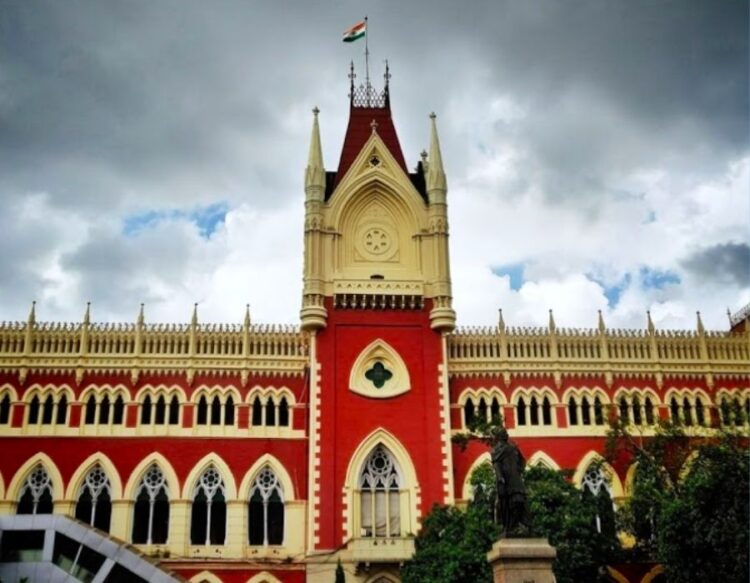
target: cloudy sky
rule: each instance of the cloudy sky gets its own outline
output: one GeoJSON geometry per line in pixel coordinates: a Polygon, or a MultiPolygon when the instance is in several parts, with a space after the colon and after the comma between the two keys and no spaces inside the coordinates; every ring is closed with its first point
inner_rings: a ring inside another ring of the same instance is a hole
{"type": "Polygon", "coordinates": [[[559,326],[595,326],[598,308],[612,327],[644,327],[647,308],[660,328],[693,328],[697,309],[708,327],[727,328],[726,307],[736,310],[750,302],[750,146],[748,142],[748,1],[732,0],[423,1],[386,0],[321,2],[148,0],[127,2],[0,0],[0,320],[24,320],[33,298],[41,320],[79,320],[89,299],[95,321],[134,320],[143,301],[148,321],[187,321],[196,301],[203,321],[240,322],[248,302],[255,322],[297,322],[300,301],[304,170],[313,108],[318,105],[326,167],[336,169],[346,123],[349,60],[363,72],[362,43],[342,44],[341,32],[369,13],[372,76],[381,84],[384,59],[390,59],[393,115],[408,164],[414,167],[428,139],[428,113],[436,111],[449,184],[453,289],[460,324],[494,324],[500,306],[509,325],[544,324],[552,307],[559,326]]]}

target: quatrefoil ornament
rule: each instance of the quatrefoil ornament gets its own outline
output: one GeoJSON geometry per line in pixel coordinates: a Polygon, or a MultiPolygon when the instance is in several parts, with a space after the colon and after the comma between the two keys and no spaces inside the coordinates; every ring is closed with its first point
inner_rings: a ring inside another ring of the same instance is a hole
{"type": "Polygon", "coordinates": [[[379,389],[383,387],[386,381],[387,381],[393,377],[393,373],[387,369],[385,367],[382,362],[376,361],[370,369],[365,372],[365,377],[372,382],[375,388],[379,389]]]}

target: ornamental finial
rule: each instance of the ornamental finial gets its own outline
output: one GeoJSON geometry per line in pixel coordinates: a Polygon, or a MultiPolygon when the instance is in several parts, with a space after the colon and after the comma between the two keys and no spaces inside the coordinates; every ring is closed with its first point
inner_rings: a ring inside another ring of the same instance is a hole
{"type": "Polygon", "coordinates": [[[87,326],[90,324],[90,308],[91,302],[87,301],[83,320],[83,324],[87,326]]]}
{"type": "Polygon", "coordinates": [[[653,334],[655,331],[655,327],[653,322],[651,316],[650,310],[647,310],[647,327],[650,334],[653,334]]]}
{"type": "Polygon", "coordinates": [[[197,301],[194,305],[194,308],[191,320],[191,324],[193,327],[197,326],[198,322],[198,315],[197,311],[198,309],[198,305],[197,301]]]}
{"type": "Polygon", "coordinates": [[[705,334],[705,329],[701,318],[701,314],[700,311],[696,311],[697,321],[697,332],[701,335],[705,334]]]}
{"type": "Polygon", "coordinates": [[[553,310],[549,308],[549,319],[548,323],[549,331],[554,334],[556,330],[556,326],[553,314],[553,310]]]}
{"type": "Polygon", "coordinates": [[[504,321],[502,308],[500,308],[499,311],[498,328],[501,333],[505,333],[506,329],[506,325],[504,321]]]}
{"type": "Polygon", "coordinates": [[[250,303],[246,304],[246,310],[244,320],[244,326],[246,329],[250,327],[251,323],[251,321],[249,304],[250,303]]]}
{"type": "Polygon", "coordinates": [[[598,310],[598,328],[601,333],[605,332],[606,328],[603,316],[601,310],[598,310]]]}
{"type": "Polygon", "coordinates": [[[139,326],[143,326],[145,321],[144,310],[144,303],[140,303],[140,307],[139,312],[137,318],[137,325],[139,326]]]}
{"type": "Polygon", "coordinates": [[[371,130],[372,128],[372,133],[373,135],[377,133],[378,122],[373,118],[370,124],[371,130]]]}
{"type": "Polygon", "coordinates": [[[36,301],[35,299],[32,303],[31,309],[28,318],[28,324],[32,325],[36,323],[35,310],[36,301]]]}

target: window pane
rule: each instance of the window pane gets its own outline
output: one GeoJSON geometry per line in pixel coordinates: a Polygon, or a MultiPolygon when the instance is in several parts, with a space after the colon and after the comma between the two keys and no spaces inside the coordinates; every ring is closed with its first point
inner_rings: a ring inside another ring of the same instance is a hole
{"type": "Polygon", "coordinates": [[[576,403],[572,396],[570,397],[568,403],[568,412],[569,424],[574,426],[578,424],[577,409],[576,403]]]}
{"type": "Polygon", "coordinates": [[[110,406],[110,402],[109,397],[105,395],[102,400],[100,404],[100,409],[99,422],[102,424],[108,424],[109,422],[110,406]]]}
{"type": "Polygon", "coordinates": [[[169,501],[163,486],[157,494],[153,511],[152,542],[155,544],[162,544],[167,542],[169,529],[169,520],[170,512],[169,501]]]}
{"type": "Polygon", "coordinates": [[[160,395],[156,403],[155,410],[155,424],[160,425],[165,424],[166,410],[166,403],[165,399],[163,395],[160,395]]]}
{"type": "Polygon", "coordinates": [[[259,397],[256,397],[253,403],[252,420],[252,426],[262,426],[262,405],[260,401],[259,397]]]}
{"type": "Polygon", "coordinates": [[[5,424],[9,422],[10,414],[10,398],[7,393],[0,402],[0,424],[5,424]]]}
{"type": "Polygon", "coordinates": [[[221,425],[221,404],[218,396],[214,396],[211,406],[211,425],[221,425]]]}
{"type": "Polygon", "coordinates": [[[134,544],[147,544],[149,516],[150,508],[149,497],[144,487],[138,495],[135,502],[134,509],[132,540],[134,544]]]}
{"type": "Polygon", "coordinates": [[[249,521],[248,528],[250,545],[263,545],[264,540],[263,539],[264,535],[263,526],[264,515],[263,504],[260,494],[256,492],[250,500],[248,509],[249,515],[249,521]]]}
{"type": "Polygon", "coordinates": [[[38,423],[39,411],[39,400],[36,395],[31,401],[29,407],[29,415],[28,419],[30,424],[34,424],[38,423]]]}
{"type": "Polygon", "coordinates": [[[54,404],[53,400],[51,395],[48,395],[44,403],[43,407],[42,420],[42,424],[47,425],[52,424],[54,404]]]}
{"type": "Polygon", "coordinates": [[[85,488],[78,498],[75,509],[75,518],[90,525],[91,523],[92,501],[92,497],[88,488],[85,488]]]}
{"type": "Polygon", "coordinates": [[[207,537],[207,508],[206,497],[201,488],[192,503],[191,524],[191,544],[196,545],[205,545],[207,537]]]}
{"type": "Polygon", "coordinates": [[[65,425],[67,417],[67,399],[65,395],[62,395],[57,405],[57,413],[55,423],[59,425],[65,425]]]}
{"type": "Polygon", "coordinates": [[[225,543],[226,527],[226,503],[220,490],[215,493],[212,503],[211,510],[210,543],[214,545],[222,545],[225,543]]]}
{"type": "Polygon", "coordinates": [[[398,491],[392,491],[388,493],[389,499],[389,518],[390,522],[389,526],[390,532],[390,536],[400,536],[400,496],[398,491]]]}
{"type": "Polygon", "coordinates": [[[234,404],[233,399],[230,394],[227,399],[225,406],[225,413],[224,418],[225,416],[224,424],[230,426],[234,425],[234,404]]]}
{"type": "Polygon", "coordinates": [[[86,403],[85,412],[85,424],[94,424],[96,415],[96,403],[94,395],[91,395],[88,399],[86,403]]]}
{"type": "Polygon", "coordinates": [[[284,532],[284,505],[276,491],[274,491],[271,496],[268,503],[268,543],[271,545],[282,545],[284,532]]]}
{"type": "Polygon", "coordinates": [[[144,400],[142,405],[141,416],[141,424],[146,424],[146,425],[151,423],[151,414],[152,404],[151,397],[147,395],[144,400]]]}
{"type": "Polygon", "coordinates": [[[279,426],[287,427],[289,424],[289,413],[288,404],[285,397],[281,399],[279,407],[279,426]]]}
{"type": "Polygon", "coordinates": [[[275,404],[272,399],[269,398],[266,404],[266,426],[276,426],[276,409],[275,404]]]}
{"type": "Polygon", "coordinates": [[[123,423],[124,407],[124,402],[122,396],[118,396],[114,403],[113,412],[113,423],[118,425],[123,423]]]}
{"type": "Polygon", "coordinates": [[[178,398],[175,394],[171,399],[169,409],[169,425],[179,425],[179,402],[178,398]]]}
{"type": "Polygon", "coordinates": [[[105,490],[100,493],[96,503],[96,510],[94,524],[96,528],[105,532],[110,532],[111,511],[112,509],[111,500],[108,492],[105,490]]]}
{"type": "Polygon", "coordinates": [[[207,422],[207,402],[205,396],[201,396],[198,403],[197,412],[197,425],[205,425],[207,422]]]}

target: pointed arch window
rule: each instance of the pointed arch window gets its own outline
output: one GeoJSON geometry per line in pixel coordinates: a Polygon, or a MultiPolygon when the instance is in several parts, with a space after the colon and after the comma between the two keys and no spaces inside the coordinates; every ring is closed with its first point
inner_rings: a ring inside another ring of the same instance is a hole
{"type": "Polygon", "coordinates": [[[704,426],[706,425],[705,408],[701,398],[696,396],[695,405],[695,416],[697,425],[704,426]]]}
{"type": "Polygon", "coordinates": [[[692,426],[693,423],[692,406],[687,397],[683,397],[683,412],[684,424],[687,426],[692,426]]]}
{"type": "Polygon", "coordinates": [[[500,404],[497,397],[493,397],[491,405],[491,422],[495,423],[499,423],[501,419],[501,413],[500,404]]]}
{"type": "Polygon", "coordinates": [[[390,537],[399,536],[401,531],[400,512],[400,478],[395,464],[390,453],[382,445],[378,445],[369,456],[359,477],[360,499],[360,510],[362,537],[390,537]]]}
{"type": "Polygon", "coordinates": [[[97,465],[88,473],[80,490],[75,510],[75,517],[80,520],[105,532],[109,532],[112,506],[111,501],[111,488],[109,480],[102,468],[97,465]]]}
{"type": "Polygon", "coordinates": [[[532,396],[530,402],[529,410],[530,414],[530,425],[539,425],[539,411],[538,402],[535,396],[532,396]]]}
{"type": "Polygon", "coordinates": [[[632,403],[633,423],[636,425],[642,425],[642,411],[639,397],[635,394],[633,397],[632,403]]]}
{"type": "Polygon", "coordinates": [[[587,396],[583,396],[581,402],[581,410],[582,424],[587,426],[591,424],[591,415],[590,404],[587,396]]]}
{"type": "Polygon", "coordinates": [[[655,421],[653,404],[650,397],[646,396],[644,407],[645,411],[645,417],[647,425],[653,425],[655,421]]]}
{"type": "Polygon", "coordinates": [[[252,426],[261,426],[263,423],[263,410],[260,398],[256,396],[253,402],[252,411],[252,426]]]}
{"type": "Polygon", "coordinates": [[[108,395],[104,395],[100,404],[99,421],[100,424],[108,424],[110,416],[110,400],[108,395]]]}
{"type": "Polygon", "coordinates": [[[733,403],[734,422],[736,426],[740,426],[744,423],[742,407],[739,398],[734,398],[733,403]]]}
{"type": "Polygon", "coordinates": [[[55,423],[59,425],[65,425],[67,418],[67,398],[65,394],[62,394],[57,404],[55,419],[55,423]]]}
{"type": "Polygon", "coordinates": [[[132,540],[133,544],[161,544],[166,543],[168,536],[170,508],[168,490],[164,474],[156,464],[152,464],[145,473],[137,489],[134,510],[132,540]]]}
{"type": "Polygon", "coordinates": [[[141,424],[147,425],[151,423],[152,405],[152,400],[150,395],[146,395],[142,405],[141,414],[141,424]]]}
{"type": "Polygon", "coordinates": [[[278,416],[279,426],[284,427],[289,427],[289,408],[288,403],[286,397],[282,397],[279,406],[278,416]]]}
{"type": "Polygon", "coordinates": [[[573,426],[578,425],[577,404],[574,398],[571,396],[568,401],[568,421],[569,425],[573,426]]]}
{"type": "Polygon", "coordinates": [[[623,395],[619,402],[619,406],[620,418],[623,423],[630,423],[629,412],[629,408],[627,400],[623,395]]]}
{"type": "Polygon", "coordinates": [[[224,425],[233,426],[235,422],[234,420],[235,416],[235,410],[233,396],[229,395],[224,405],[224,425]]]}
{"type": "Polygon", "coordinates": [[[248,512],[248,532],[250,545],[282,545],[284,536],[284,499],[283,490],[277,477],[270,468],[266,467],[257,476],[251,489],[248,512]]]}
{"type": "Polygon", "coordinates": [[[552,425],[552,420],[551,413],[552,415],[551,404],[549,398],[545,396],[542,402],[542,421],[544,425],[548,426],[552,425]]]}
{"type": "Polygon", "coordinates": [[[226,536],[226,495],[224,482],[215,467],[209,467],[199,479],[194,491],[193,496],[191,519],[191,545],[224,545],[226,536]]]}
{"type": "Polygon", "coordinates": [[[46,398],[43,405],[42,416],[42,425],[50,425],[53,421],[54,403],[51,393],[46,398]]]}
{"type": "Polygon", "coordinates": [[[473,425],[475,421],[475,409],[473,399],[469,398],[465,401],[464,410],[464,415],[465,425],[467,428],[473,425]]]}
{"type": "Polygon", "coordinates": [[[722,424],[727,425],[731,424],[729,402],[726,397],[722,399],[720,405],[722,424]]]}
{"type": "Polygon", "coordinates": [[[202,395],[199,400],[197,408],[197,425],[206,425],[208,418],[208,406],[206,396],[202,395]]]}
{"type": "Polygon", "coordinates": [[[6,393],[0,401],[0,424],[5,424],[9,423],[10,418],[11,404],[10,396],[6,393]]]}
{"type": "Polygon", "coordinates": [[[485,397],[481,397],[479,401],[478,408],[478,417],[481,422],[486,422],[488,410],[486,402],[484,398],[485,397]]]}
{"type": "Polygon", "coordinates": [[[602,533],[602,519],[604,518],[609,531],[613,529],[613,522],[611,493],[609,484],[601,467],[595,463],[590,466],[584,475],[581,485],[583,491],[592,496],[596,501],[596,513],[595,518],[596,522],[597,532],[602,533]]]}
{"type": "Polygon", "coordinates": [[[180,407],[179,400],[177,395],[173,395],[170,401],[169,408],[169,425],[179,425],[179,415],[180,407]]]}
{"type": "Polygon", "coordinates": [[[211,401],[210,416],[210,425],[221,425],[221,420],[222,406],[218,395],[215,395],[211,401]]]}
{"type": "Polygon", "coordinates": [[[118,395],[114,402],[113,407],[113,424],[117,425],[121,425],[124,420],[124,400],[122,396],[118,395]]]}
{"type": "Polygon", "coordinates": [[[37,424],[39,419],[40,403],[39,397],[35,395],[32,399],[30,403],[29,407],[28,424],[37,424]]]}
{"type": "Polygon", "coordinates": [[[680,408],[677,399],[673,396],[670,401],[670,409],[671,419],[674,424],[680,424],[680,408]]]}
{"type": "Polygon", "coordinates": [[[51,480],[47,472],[43,466],[39,463],[32,471],[26,479],[22,488],[17,508],[17,514],[51,514],[53,510],[52,485],[51,480]]]}
{"type": "Polygon", "coordinates": [[[603,406],[600,398],[597,395],[594,400],[594,419],[596,425],[603,425],[604,421],[603,406]]]}
{"type": "Polygon", "coordinates": [[[265,424],[268,426],[276,426],[276,407],[274,401],[269,397],[266,403],[265,410],[265,424]]]}
{"type": "Polygon", "coordinates": [[[522,426],[526,425],[526,409],[527,409],[524,397],[520,397],[517,404],[517,425],[522,426]]]}
{"type": "Polygon", "coordinates": [[[155,405],[155,417],[154,421],[156,425],[164,425],[166,417],[166,401],[164,395],[159,395],[155,405]]]}
{"type": "Polygon", "coordinates": [[[91,394],[87,400],[85,407],[84,420],[85,424],[90,425],[95,424],[96,420],[96,400],[94,394],[91,394]]]}

